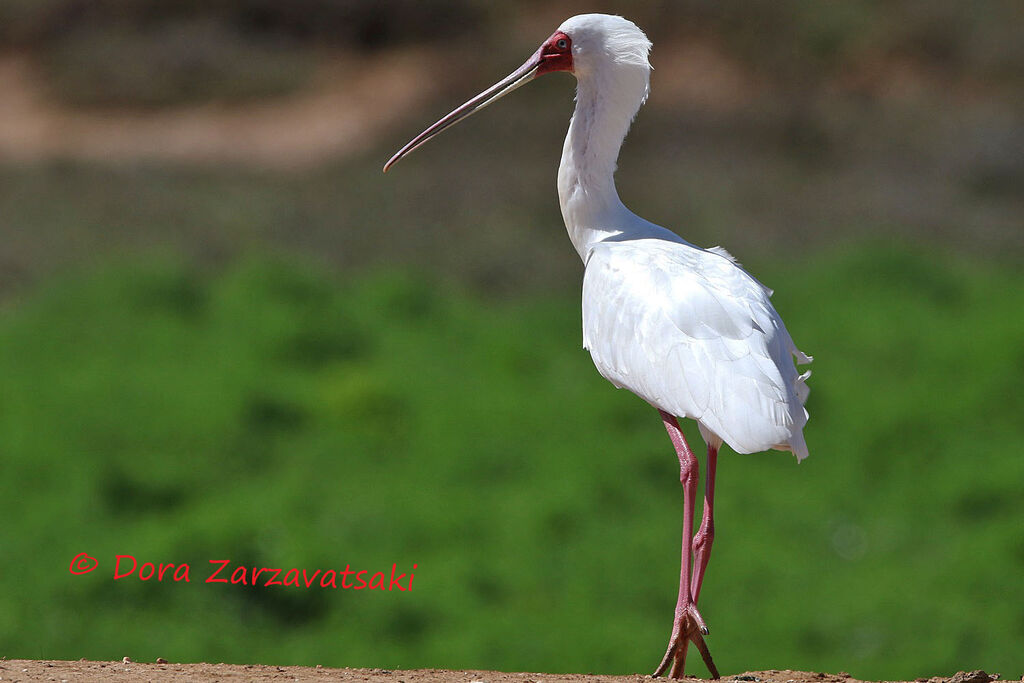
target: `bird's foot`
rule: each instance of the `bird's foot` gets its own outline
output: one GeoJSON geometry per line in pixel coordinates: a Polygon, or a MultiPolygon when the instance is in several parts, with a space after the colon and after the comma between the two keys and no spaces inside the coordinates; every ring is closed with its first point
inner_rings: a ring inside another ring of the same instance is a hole
{"type": "Polygon", "coordinates": [[[657,677],[665,673],[671,663],[670,677],[674,679],[684,678],[684,672],[686,652],[690,642],[694,643],[713,678],[717,679],[721,677],[714,663],[703,636],[708,634],[708,628],[695,605],[690,604],[676,618],[667,651],[653,676],[657,677]]]}

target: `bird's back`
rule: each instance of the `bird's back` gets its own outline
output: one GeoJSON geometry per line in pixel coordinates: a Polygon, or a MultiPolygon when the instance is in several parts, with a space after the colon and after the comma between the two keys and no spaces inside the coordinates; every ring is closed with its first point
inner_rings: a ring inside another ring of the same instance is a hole
{"type": "Polygon", "coordinates": [[[807,395],[806,376],[798,374],[792,358],[804,364],[811,359],[797,350],[781,318],[769,300],[770,292],[721,250],[703,250],[683,242],[649,238],[599,242],[589,253],[583,284],[583,345],[589,350],[600,373],[618,387],[627,388],[656,407],[677,416],[693,418],[740,454],[776,448],[793,451],[799,460],[808,455],[801,431],[808,418],[803,405],[807,395]]]}

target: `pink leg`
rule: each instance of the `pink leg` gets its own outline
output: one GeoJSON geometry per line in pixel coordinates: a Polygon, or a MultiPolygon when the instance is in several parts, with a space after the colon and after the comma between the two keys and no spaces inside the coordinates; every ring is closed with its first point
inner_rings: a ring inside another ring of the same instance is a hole
{"type": "Polygon", "coordinates": [[[683,678],[686,652],[690,640],[696,645],[714,678],[720,678],[702,636],[708,632],[705,622],[697,610],[691,590],[691,572],[693,561],[693,541],[692,534],[697,482],[699,477],[697,460],[687,444],[675,417],[663,411],[659,411],[677,453],[680,464],[680,478],[684,495],[684,515],[682,541],[680,584],[673,627],[668,649],[653,676],[660,676],[672,662],[670,677],[683,678]]]}
{"type": "Polygon", "coordinates": [[[691,593],[695,605],[698,599],[704,575],[709,559],[714,537],[713,505],[717,459],[717,449],[709,444],[708,449],[707,469],[702,520],[700,527],[693,540],[694,558],[694,572],[691,587],[691,593]]]}

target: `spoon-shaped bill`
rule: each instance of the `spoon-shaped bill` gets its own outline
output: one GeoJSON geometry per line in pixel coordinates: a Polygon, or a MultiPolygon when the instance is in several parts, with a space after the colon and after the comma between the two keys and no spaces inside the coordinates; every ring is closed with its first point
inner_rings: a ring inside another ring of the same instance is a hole
{"type": "Polygon", "coordinates": [[[542,63],[541,49],[520,67],[508,76],[453,111],[422,132],[403,147],[383,166],[384,173],[399,160],[444,130],[477,112],[533,79],[542,63]]]}

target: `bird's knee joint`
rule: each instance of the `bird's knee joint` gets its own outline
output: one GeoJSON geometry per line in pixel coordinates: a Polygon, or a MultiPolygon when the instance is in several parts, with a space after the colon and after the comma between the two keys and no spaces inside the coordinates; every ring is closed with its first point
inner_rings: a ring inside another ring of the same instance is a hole
{"type": "Polygon", "coordinates": [[[692,461],[689,459],[680,459],[680,482],[685,486],[695,485],[697,483],[698,475],[698,469],[695,457],[692,461]]]}
{"type": "Polygon", "coordinates": [[[695,549],[701,549],[706,547],[710,547],[714,539],[714,531],[713,526],[708,526],[707,528],[699,531],[694,537],[693,542],[695,549]]]}

